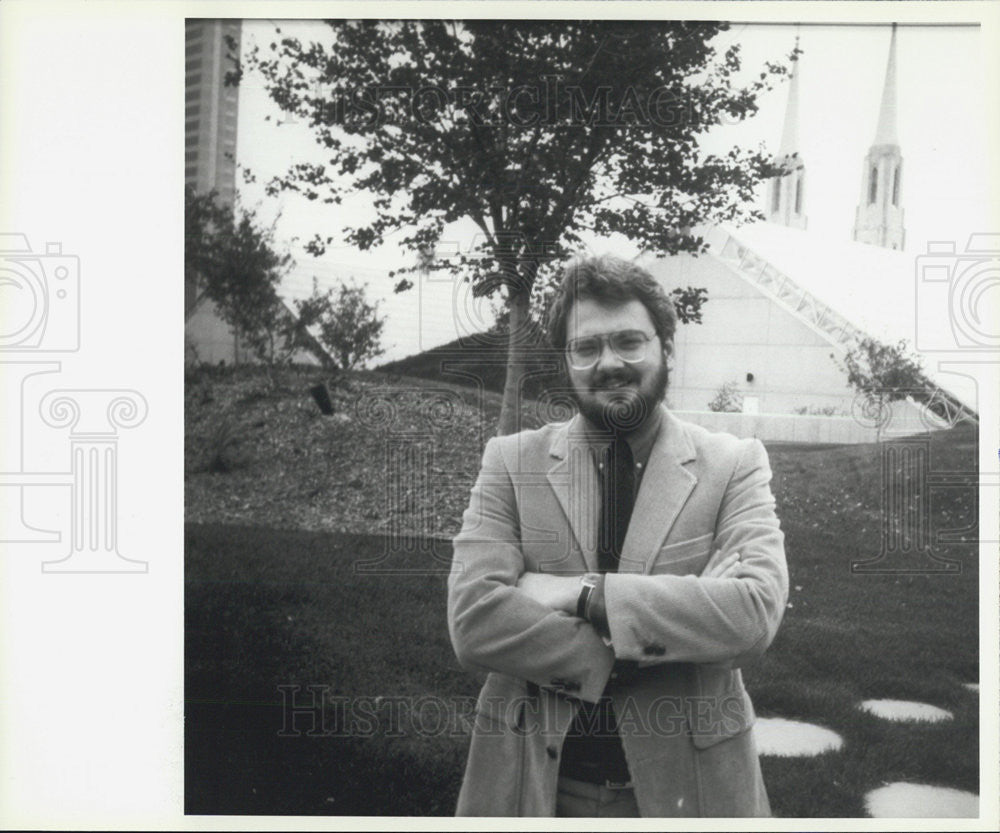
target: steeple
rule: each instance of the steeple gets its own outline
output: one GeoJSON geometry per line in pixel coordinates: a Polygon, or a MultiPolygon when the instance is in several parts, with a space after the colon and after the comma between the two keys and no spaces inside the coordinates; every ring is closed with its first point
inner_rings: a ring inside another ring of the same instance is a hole
{"type": "MultiPolygon", "coordinates": [[[[790,80],[781,142],[778,153],[779,157],[790,156],[799,152],[799,138],[798,133],[799,111],[799,70],[797,59],[793,64],[790,80]]],[[[798,38],[796,38],[796,51],[798,48],[798,38]]]]}
{"type": "Polygon", "coordinates": [[[774,161],[784,169],[784,174],[770,180],[768,191],[767,220],[774,223],[802,229],[806,228],[807,220],[804,214],[804,163],[800,154],[798,130],[799,114],[799,81],[800,69],[798,57],[799,39],[797,35],[787,100],[784,124],[779,149],[774,161]]]}
{"type": "Polygon", "coordinates": [[[906,232],[903,227],[903,211],[901,207],[902,161],[897,132],[897,93],[896,48],[897,26],[893,23],[875,139],[866,156],[862,176],[861,199],[857,208],[853,240],[887,248],[903,250],[906,232]]]}
{"type": "Polygon", "coordinates": [[[897,118],[896,87],[896,24],[893,23],[879,116],[878,125],[874,142],[875,145],[898,145],[896,124],[897,118]]]}

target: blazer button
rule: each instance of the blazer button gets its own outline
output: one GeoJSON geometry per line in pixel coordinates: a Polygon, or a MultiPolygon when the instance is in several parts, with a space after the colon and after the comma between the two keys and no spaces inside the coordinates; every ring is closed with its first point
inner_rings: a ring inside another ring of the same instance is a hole
{"type": "Polygon", "coordinates": [[[550,745],[546,747],[546,751],[550,759],[556,759],[558,756],[558,750],[554,746],[550,745]]]}

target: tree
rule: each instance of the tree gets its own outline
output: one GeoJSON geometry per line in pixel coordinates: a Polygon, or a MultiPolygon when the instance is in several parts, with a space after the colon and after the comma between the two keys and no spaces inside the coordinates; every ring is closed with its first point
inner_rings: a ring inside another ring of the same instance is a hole
{"type": "Polygon", "coordinates": [[[282,278],[292,266],[291,256],[276,251],[274,240],[274,225],[263,229],[253,211],[238,212],[218,201],[216,193],[198,194],[189,186],[185,186],[185,272],[187,278],[195,280],[217,307],[219,315],[233,330],[242,344],[269,367],[291,358],[295,345],[295,329],[291,314],[278,295],[277,289],[282,278]]]}
{"type": "Polygon", "coordinates": [[[737,383],[731,381],[723,384],[718,390],[715,397],[707,405],[709,410],[715,412],[730,412],[737,413],[742,412],[743,406],[743,397],[739,390],[737,383]]]}
{"type": "Polygon", "coordinates": [[[881,429],[888,419],[890,403],[912,396],[921,400],[934,399],[934,386],[924,374],[920,357],[909,354],[906,340],[901,340],[895,345],[885,344],[873,338],[864,337],[845,354],[841,367],[847,374],[849,383],[862,397],[862,416],[875,422],[877,429],[877,440],[881,440],[881,429]]]}
{"type": "MultiPolygon", "coordinates": [[[[404,231],[401,243],[422,256],[414,266],[398,270],[397,292],[413,285],[405,275],[418,270],[445,270],[472,283],[475,296],[502,294],[509,311],[508,362],[499,434],[518,428],[517,391],[530,341],[529,304],[535,280],[566,258],[585,230],[600,235],[620,233],[656,255],[704,251],[704,241],[689,230],[699,224],[762,216],[750,208],[756,183],[778,172],[763,149],[750,153],[734,148],[722,156],[701,153],[697,140],[722,119],[739,120],[755,112],[757,95],[788,68],[771,64],[748,87],[734,85],[741,64],[737,45],[720,55],[711,42],[726,23],[585,21],[422,21],[331,21],[331,46],[278,36],[267,52],[252,48],[248,63],[263,74],[269,95],[285,112],[309,122],[329,164],[298,163],[268,184],[268,193],[290,190],[332,204],[359,190],[373,194],[374,218],[344,230],[345,241],[364,249],[381,244],[389,232],[404,231]],[[476,245],[451,257],[427,263],[446,226],[466,217],[473,220],[482,236],[476,245]]],[[[307,247],[320,255],[334,237],[317,235],[307,247]]]]}
{"type": "Polygon", "coordinates": [[[332,287],[321,293],[314,277],[312,294],[309,298],[295,301],[300,329],[315,327],[319,330],[319,340],[323,346],[334,358],[340,370],[352,369],[384,353],[380,342],[385,319],[378,315],[379,302],[372,304],[368,302],[364,285],[360,287],[352,281],[351,285],[342,284],[336,296],[332,287]]]}

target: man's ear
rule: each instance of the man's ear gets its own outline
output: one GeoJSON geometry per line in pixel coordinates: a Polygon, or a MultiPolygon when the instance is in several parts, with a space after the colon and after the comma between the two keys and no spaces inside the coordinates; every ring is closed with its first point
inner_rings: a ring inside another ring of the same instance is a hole
{"type": "Polygon", "coordinates": [[[674,346],[673,341],[674,340],[670,339],[663,342],[663,351],[665,359],[669,359],[673,357],[674,351],[674,346]]]}

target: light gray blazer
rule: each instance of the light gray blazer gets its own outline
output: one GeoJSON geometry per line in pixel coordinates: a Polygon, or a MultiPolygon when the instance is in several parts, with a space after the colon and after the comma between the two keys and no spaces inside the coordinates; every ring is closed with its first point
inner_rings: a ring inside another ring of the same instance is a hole
{"type": "Polygon", "coordinates": [[[515,586],[525,571],[577,574],[596,569],[596,471],[579,432],[582,418],[489,440],[455,546],[448,586],[448,625],[456,655],[463,667],[490,672],[478,700],[469,756],[457,808],[458,815],[553,816],[561,746],[581,700],[597,701],[611,677],[616,658],[637,661],[643,668],[633,681],[617,687],[612,695],[639,807],[644,816],[755,816],[770,814],[751,729],[755,716],[738,668],[761,654],[773,640],[787,602],[788,580],[783,541],[769,484],[772,474],[761,442],[712,432],[674,418],[667,409],[642,480],[617,573],[606,575],[605,596],[612,647],[586,621],[539,605],[515,586]],[[738,578],[703,579],[698,576],[715,549],[741,552],[743,568],[738,578]]]}

